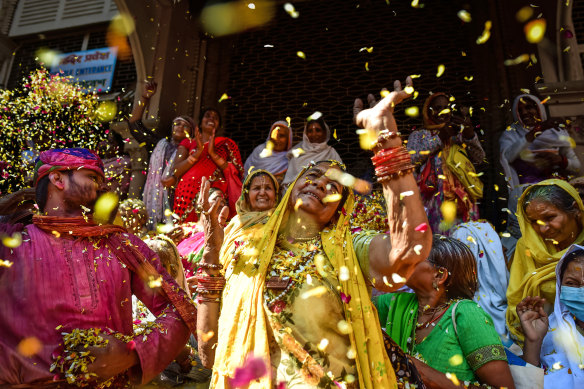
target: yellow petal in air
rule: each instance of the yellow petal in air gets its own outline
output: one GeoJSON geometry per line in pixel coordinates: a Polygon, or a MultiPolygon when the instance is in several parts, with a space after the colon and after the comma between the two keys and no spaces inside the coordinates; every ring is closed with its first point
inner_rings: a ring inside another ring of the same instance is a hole
{"type": "Polygon", "coordinates": [[[530,43],[536,44],[542,41],[545,35],[547,23],[545,19],[536,19],[531,21],[525,25],[524,30],[526,37],[527,41],[530,43]]]}
{"type": "Polygon", "coordinates": [[[459,19],[466,23],[470,23],[472,20],[471,14],[467,11],[465,10],[462,10],[458,11],[457,15],[459,19]]]}
{"type": "Polygon", "coordinates": [[[486,43],[489,39],[491,34],[490,35],[490,30],[492,26],[492,22],[489,20],[485,22],[485,24],[484,29],[481,35],[477,38],[476,43],[478,44],[482,44],[486,43]]]}
{"type": "Polygon", "coordinates": [[[412,106],[405,109],[405,114],[410,117],[418,117],[419,115],[419,108],[416,106],[412,106]]]}
{"type": "Polygon", "coordinates": [[[333,194],[332,194],[325,196],[322,200],[323,203],[336,202],[341,200],[342,196],[341,194],[337,193],[333,194]]]}

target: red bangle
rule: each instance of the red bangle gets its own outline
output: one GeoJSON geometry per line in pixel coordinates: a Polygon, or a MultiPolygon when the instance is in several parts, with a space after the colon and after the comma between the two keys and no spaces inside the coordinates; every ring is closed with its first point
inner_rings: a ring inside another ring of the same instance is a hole
{"type": "Polygon", "coordinates": [[[411,162],[411,156],[408,150],[403,146],[396,147],[379,151],[376,155],[372,157],[372,161],[375,168],[375,172],[379,182],[390,180],[392,178],[412,172],[415,166],[411,162]]]}

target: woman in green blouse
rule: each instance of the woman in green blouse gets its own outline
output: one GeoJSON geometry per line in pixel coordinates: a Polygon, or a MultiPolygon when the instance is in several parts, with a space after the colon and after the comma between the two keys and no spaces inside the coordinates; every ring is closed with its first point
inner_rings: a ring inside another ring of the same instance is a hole
{"type": "Polygon", "coordinates": [[[432,250],[427,260],[418,264],[414,273],[406,283],[416,293],[392,293],[379,296],[374,301],[378,311],[381,324],[385,323],[387,333],[403,350],[414,357],[414,362],[428,387],[447,388],[470,382],[477,382],[497,387],[515,388],[507,362],[504,349],[490,316],[472,300],[474,294],[478,286],[476,260],[466,245],[452,238],[438,235],[434,235],[432,250]]]}

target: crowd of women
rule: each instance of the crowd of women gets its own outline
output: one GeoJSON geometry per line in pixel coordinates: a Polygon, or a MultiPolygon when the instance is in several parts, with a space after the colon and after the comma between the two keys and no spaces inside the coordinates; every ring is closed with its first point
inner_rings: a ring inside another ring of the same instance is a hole
{"type": "MultiPolygon", "coordinates": [[[[222,120],[217,110],[204,110],[198,123],[185,115],[174,119],[171,140],[159,139],[152,154],[142,203],[129,199],[120,214],[130,229],[151,241],[157,225],[180,225],[168,233],[178,248],[167,260],[199,306],[197,347],[202,364],[212,370],[212,387],[230,387],[239,368],[249,363],[250,355],[260,356],[269,368],[267,374],[255,377],[254,386],[271,387],[283,382],[289,387],[390,387],[406,383],[423,387],[493,386],[499,387],[577,387],[584,382],[584,318],[580,288],[584,284],[583,203],[577,191],[566,179],[577,175],[581,167],[564,124],[547,118],[545,108],[535,95],[519,95],[511,108],[515,121],[501,134],[501,162],[509,184],[509,230],[499,235],[487,221],[479,221],[478,203],[484,189],[477,170],[486,157],[466,107],[456,105],[447,93],[432,93],[422,108],[423,128],[413,131],[405,143],[398,137],[392,108],[409,95],[397,85],[396,91],[378,103],[370,96],[368,110],[358,98],[354,108],[356,125],[381,133],[372,160],[381,189],[387,224],[381,230],[365,223],[354,228],[356,198],[348,181],[337,178],[346,173],[339,154],[329,144],[330,130],[322,116],[312,115],[305,124],[302,142],[293,145],[293,129],[285,119],[273,122],[263,143],[259,144],[243,164],[236,144],[231,139],[217,136],[222,120]]],[[[130,122],[137,132],[148,133],[140,121],[144,105],[156,90],[155,83],[148,84],[130,122]]],[[[158,242],[157,251],[169,250],[158,242]]]]}
{"type": "MultiPolygon", "coordinates": [[[[301,142],[293,146],[294,133],[289,121],[276,120],[265,137],[243,164],[236,142],[219,134],[222,121],[218,110],[203,109],[198,122],[187,116],[174,118],[170,139],[146,128],[141,121],[145,106],[156,90],[156,83],[147,84],[129,122],[134,137],[152,149],[142,201],[128,198],[119,207],[120,222],[157,253],[167,270],[197,305],[197,331],[173,363],[156,380],[166,385],[209,380],[212,388],[242,387],[267,388],[390,388],[397,387],[438,388],[481,387],[532,388],[576,388],[584,386],[584,205],[578,191],[567,180],[578,175],[581,166],[564,123],[547,119],[544,105],[534,95],[518,95],[513,105],[514,122],[501,135],[501,161],[509,188],[509,219],[506,231],[499,235],[487,221],[479,220],[478,204],[484,193],[478,170],[486,157],[467,110],[446,93],[431,93],[422,109],[423,127],[412,132],[406,142],[400,135],[392,111],[413,92],[410,77],[404,90],[399,82],[381,102],[369,97],[370,108],[364,109],[361,99],[354,101],[355,125],[377,134],[372,159],[381,200],[376,207],[363,206],[355,192],[357,179],[348,174],[337,151],[329,144],[330,130],[322,115],[313,115],[306,121],[301,142]],[[381,228],[357,213],[380,213],[387,217],[381,228]]],[[[134,313],[138,322],[147,321],[148,313],[135,301],[134,313]]]]}

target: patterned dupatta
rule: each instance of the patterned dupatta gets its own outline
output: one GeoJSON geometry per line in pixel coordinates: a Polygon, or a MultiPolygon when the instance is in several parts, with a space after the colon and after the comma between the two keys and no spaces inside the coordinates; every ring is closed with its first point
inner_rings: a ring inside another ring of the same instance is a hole
{"type": "MultiPolygon", "coordinates": [[[[284,226],[290,213],[288,204],[295,182],[290,186],[281,202],[260,233],[255,235],[249,250],[234,261],[233,268],[223,295],[223,303],[219,320],[218,341],[211,387],[216,388],[229,388],[229,378],[233,376],[236,368],[242,365],[250,352],[265,359],[267,365],[271,366],[268,333],[269,324],[264,309],[264,293],[266,272],[273,255],[280,229],[284,226]]],[[[344,305],[345,317],[352,329],[349,337],[354,352],[360,388],[397,388],[395,373],[387,356],[377,312],[371,301],[363,273],[360,268],[353,246],[349,223],[354,201],[353,194],[351,190],[334,228],[321,231],[321,239],[324,251],[333,267],[336,274],[348,270],[350,274],[348,281],[339,281],[342,292],[353,297],[344,305]]],[[[250,383],[250,388],[272,388],[273,384],[269,376],[265,376],[258,380],[250,383]]],[[[316,361],[307,359],[304,363],[306,369],[315,375],[324,370],[316,361]]],[[[228,250],[221,250],[221,263],[231,262],[232,252],[228,250]]],[[[306,172],[306,167],[296,179],[306,172]]]]}

